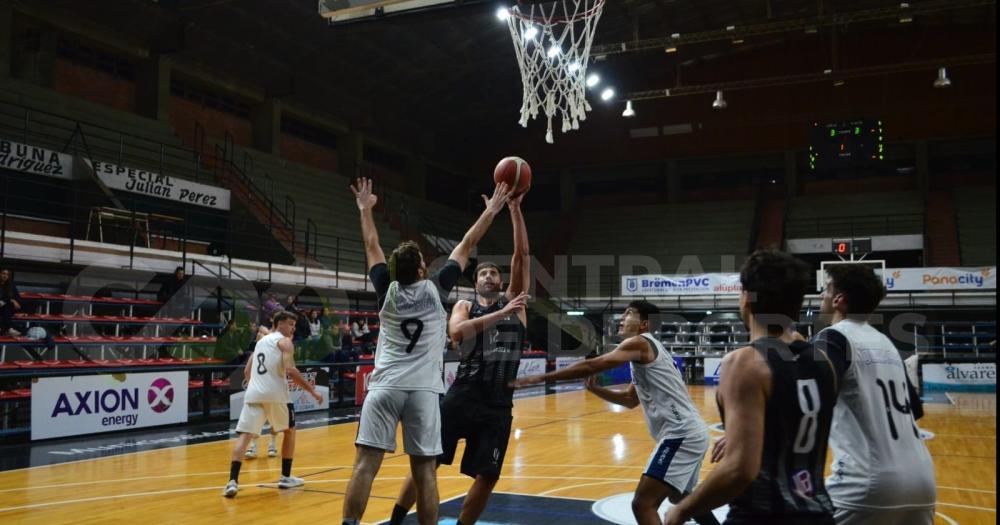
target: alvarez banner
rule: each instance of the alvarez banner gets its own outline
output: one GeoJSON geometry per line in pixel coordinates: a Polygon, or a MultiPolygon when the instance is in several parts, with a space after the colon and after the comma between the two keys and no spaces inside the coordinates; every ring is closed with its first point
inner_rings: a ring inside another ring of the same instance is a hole
{"type": "Polygon", "coordinates": [[[21,172],[42,175],[64,179],[71,179],[73,159],[71,155],[33,146],[26,145],[0,138],[0,167],[21,172]]]}
{"type": "Polygon", "coordinates": [[[90,434],[186,422],[188,417],[188,371],[176,372],[146,373],[40,378],[31,387],[31,440],[90,434]]]}
{"type": "Polygon", "coordinates": [[[922,365],[923,386],[925,390],[970,391],[996,392],[996,363],[928,363],[922,365]]]}
{"type": "Polygon", "coordinates": [[[655,275],[622,276],[621,291],[622,296],[660,296],[683,295],[739,295],[742,290],[738,273],[713,273],[709,274],[683,276],[655,275]]]}
{"type": "Polygon", "coordinates": [[[104,184],[113,189],[169,200],[176,202],[223,210],[230,210],[230,190],[139,169],[121,166],[105,162],[96,161],[92,164],[86,159],[86,164],[92,167],[97,175],[104,184]]]}

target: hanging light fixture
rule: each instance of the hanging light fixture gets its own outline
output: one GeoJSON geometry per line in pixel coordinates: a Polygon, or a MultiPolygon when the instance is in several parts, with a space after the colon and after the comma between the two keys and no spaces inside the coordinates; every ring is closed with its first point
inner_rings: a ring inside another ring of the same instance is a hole
{"type": "Polygon", "coordinates": [[[712,105],[713,108],[719,110],[725,109],[728,105],[724,98],[722,90],[718,90],[716,94],[716,98],[712,105]]]}
{"type": "Polygon", "coordinates": [[[946,67],[942,67],[938,69],[938,75],[936,80],[934,81],[933,86],[936,88],[946,88],[951,86],[951,82],[947,75],[946,67]]]}
{"type": "Polygon", "coordinates": [[[628,100],[626,106],[626,107],[622,114],[622,116],[626,118],[630,118],[635,117],[636,113],[633,107],[633,104],[631,100],[628,100]]]}

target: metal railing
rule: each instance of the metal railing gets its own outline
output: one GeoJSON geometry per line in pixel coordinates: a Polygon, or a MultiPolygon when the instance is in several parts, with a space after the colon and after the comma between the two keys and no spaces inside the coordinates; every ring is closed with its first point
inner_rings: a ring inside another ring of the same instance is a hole
{"type": "Polygon", "coordinates": [[[791,219],[786,220],[786,238],[845,236],[898,235],[903,234],[921,234],[924,230],[924,217],[922,213],[906,213],[904,214],[885,214],[858,216],[791,219]]]}

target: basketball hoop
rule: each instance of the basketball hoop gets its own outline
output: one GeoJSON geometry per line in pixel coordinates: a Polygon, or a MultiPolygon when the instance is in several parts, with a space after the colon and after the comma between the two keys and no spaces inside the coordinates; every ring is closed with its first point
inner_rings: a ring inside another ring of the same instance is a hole
{"type": "Polygon", "coordinates": [[[586,84],[589,56],[597,23],[603,11],[605,0],[560,0],[527,6],[519,0],[517,5],[507,9],[507,18],[521,74],[523,90],[523,102],[520,111],[520,126],[525,127],[543,111],[547,119],[546,143],[554,144],[553,117],[560,117],[562,133],[578,129],[580,121],[584,121],[591,108],[586,99],[586,84]]]}

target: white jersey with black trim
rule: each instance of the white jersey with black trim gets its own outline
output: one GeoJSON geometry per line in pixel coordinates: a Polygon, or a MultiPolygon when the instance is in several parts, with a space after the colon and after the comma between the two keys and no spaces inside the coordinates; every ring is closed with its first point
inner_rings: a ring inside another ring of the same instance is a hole
{"type": "Polygon", "coordinates": [[[844,319],[826,330],[836,330],[846,338],[850,359],[846,372],[839,382],[840,386],[830,434],[830,443],[833,453],[832,473],[825,484],[836,508],[879,509],[933,507],[936,500],[936,488],[933,464],[928,449],[921,439],[911,411],[904,364],[896,348],[889,338],[867,323],[844,319]]]}
{"type": "Polygon", "coordinates": [[[646,339],[656,351],[656,358],[648,364],[630,362],[632,380],[637,392],[651,436],[658,441],[668,437],[684,437],[696,434],[707,434],[707,427],[694,405],[683,379],[671,355],[653,335],[645,333],[641,336],[646,339]]]}
{"type": "Polygon", "coordinates": [[[251,362],[251,372],[244,399],[244,403],[289,403],[290,399],[283,356],[277,344],[286,337],[277,331],[265,336],[256,343],[254,351],[250,358],[251,362]]]}
{"type": "Polygon", "coordinates": [[[380,330],[375,359],[375,368],[369,379],[369,389],[422,390],[444,393],[443,378],[443,360],[446,344],[447,314],[442,304],[437,286],[430,280],[422,280],[409,285],[401,285],[395,280],[390,285],[380,314],[380,330]]]}

